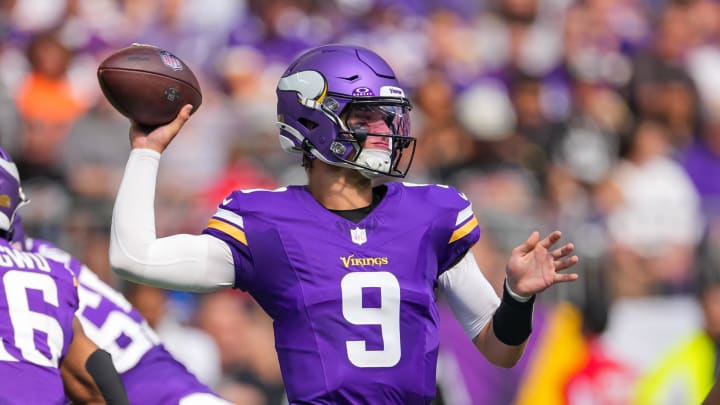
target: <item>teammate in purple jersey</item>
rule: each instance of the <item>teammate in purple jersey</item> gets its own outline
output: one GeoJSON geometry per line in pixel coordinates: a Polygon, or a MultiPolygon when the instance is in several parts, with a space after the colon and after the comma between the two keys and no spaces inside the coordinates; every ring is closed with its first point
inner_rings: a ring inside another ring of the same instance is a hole
{"type": "Polygon", "coordinates": [[[558,230],[541,239],[538,231],[513,250],[506,269],[505,291],[501,300],[484,277],[469,251],[481,235],[470,201],[453,187],[392,182],[372,184],[380,176],[404,178],[412,161],[416,140],[410,136],[409,102],[389,65],[371,50],[353,46],[331,45],[311,49],[292,62],[277,84],[279,140],[283,149],[301,154],[309,184],[269,190],[238,190],[225,198],[201,235],[185,234],[156,238],[154,216],[154,192],[160,156],[188,119],[191,106],[186,106],[174,121],[147,134],[137,125],[131,125],[130,138],[132,149],[114,208],[109,259],[118,273],[128,279],[165,288],[200,291],[232,287],[249,291],[274,320],[275,343],[290,403],[336,404],[341,403],[393,404],[430,403],[435,395],[435,373],[439,340],[435,288],[445,295],[454,313],[479,351],[492,363],[511,368],[522,355],[531,327],[534,295],[556,283],[577,280],[577,274],[559,273],[579,262],[571,243],[549,251],[562,236],[558,230]]]}
{"type": "Polygon", "coordinates": [[[65,404],[66,392],[76,403],[99,402],[127,404],[127,397],[123,386],[107,352],[100,350],[85,336],[81,324],[74,315],[78,307],[77,279],[72,271],[63,263],[36,254],[15,250],[10,243],[14,233],[13,222],[17,209],[27,201],[20,188],[18,169],[6,153],[0,148],[0,404],[65,404]]]}
{"type": "Polygon", "coordinates": [[[67,252],[44,240],[26,237],[19,214],[14,221],[14,239],[24,251],[38,254],[65,264],[77,277],[78,283],[79,307],[76,314],[82,325],[87,337],[112,355],[113,362],[125,386],[131,404],[158,405],[180,404],[187,405],[229,405],[230,403],[222,399],[208,387],[203,384],[165,349],[156,334],[141,315],[122,294],[104,282],[91,270],[67,252]]]}

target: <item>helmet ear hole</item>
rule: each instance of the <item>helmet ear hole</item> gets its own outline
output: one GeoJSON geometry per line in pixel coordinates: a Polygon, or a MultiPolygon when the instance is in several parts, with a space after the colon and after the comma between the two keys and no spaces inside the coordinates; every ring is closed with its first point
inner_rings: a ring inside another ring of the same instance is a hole
{"type": "Polygon", "coordinates": [[[319,126],[319,124],[315,122],[304,117],[300,117],[298,120],[299,123],[309,130],[312,130],[319,126]]]}

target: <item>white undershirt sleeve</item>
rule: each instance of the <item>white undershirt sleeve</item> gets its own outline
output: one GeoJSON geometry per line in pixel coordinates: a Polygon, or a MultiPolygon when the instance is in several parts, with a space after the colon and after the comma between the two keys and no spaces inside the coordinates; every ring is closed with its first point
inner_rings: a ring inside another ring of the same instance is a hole
{"type": "Polygon", "coordinates": [[[451,309],[457,319],[471,339],[475,338],[490,320],[500,303],[500,299],[479,268],[472,253],[468,252],[457,264],[440,275],[438,282],[440,290],[444,294],[451,309]]]}
{"type": "Polygon", "coordinates": [[[225,242],[209,235],[197,235],[181,234],[156,239],[154,206],[155,189],[160,157],[160,153],[149,149],[133,149],[130,154],[116,199],[113,211],[110,242],[110,264],[118,275],[129,280],[168,289],[204,292],[230,287],[234,284],[234,261],[230,249],[225,242]]]}

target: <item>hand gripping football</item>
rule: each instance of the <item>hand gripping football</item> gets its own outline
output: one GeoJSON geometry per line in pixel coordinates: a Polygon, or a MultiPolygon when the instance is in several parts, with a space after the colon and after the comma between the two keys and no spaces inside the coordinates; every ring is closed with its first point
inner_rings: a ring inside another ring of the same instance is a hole
{"type": "Polygon", "coordinates": [[[123,115],[144,126],[156,126],[166,124],[173,120],[184,105],[189,104],[193,106],[192,114],[198,109],[202,101],[202,96],[199,84],[194,74],[184,62],[168,51],[151,45],[135,44],[110,54],[99,66],[97,73],[100,86],[107,100],[123,115]]]}

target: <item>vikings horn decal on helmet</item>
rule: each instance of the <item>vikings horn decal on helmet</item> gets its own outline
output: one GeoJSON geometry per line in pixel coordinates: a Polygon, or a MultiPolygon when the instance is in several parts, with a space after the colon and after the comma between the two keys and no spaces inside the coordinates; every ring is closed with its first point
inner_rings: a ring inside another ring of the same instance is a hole
{"type": "Polygon", "coordinates": [[[19,173],[17,167],[8,154],[0,147],[0,230],[7,232],[12,229],[13,221],[18,208],[28,202],[21,188],[19,173]]]}
{"type": "Polygon", "coordinates": [[[379,56],[366,48],[341,45],[328,45],[309,50],[292,62],[279,81],[276,92],[278,97],[277,111],[281,145],[285,151],[301,152],[312,159],[317,158],[329,164],[356,169],[369,178],[385,175],[395,177],[405,177],[410,167],[415,150],[415,138],[410,136],[410,125],[409,112],[412,108],[389,65],[379,56]]]}

